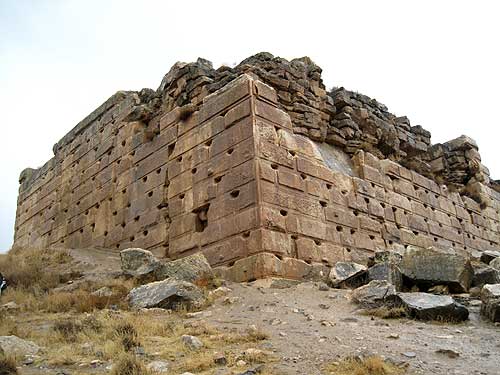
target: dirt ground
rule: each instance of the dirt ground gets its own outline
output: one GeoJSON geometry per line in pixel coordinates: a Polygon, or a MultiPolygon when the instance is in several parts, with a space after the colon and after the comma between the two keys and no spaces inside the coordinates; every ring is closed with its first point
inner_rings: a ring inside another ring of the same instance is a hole
{"type": "MultiPolygon", "coordinates": [[[[223,375],[252,373],[246,371],[255,367],[255,363],[247,360],[247,365],[235,366],[238,355],[252,347],[270,354],[264,359],[264,374],[297,374],[306,375],[327,374],[324,367],[350,356],[379,355],[396,365],[406,367],[408,374],[500,374],[500,326],[480,320],[478,304],[469,305],[470,320],[459,324],[424,322],[405,319],[382,319],[364,314],[348,298],[349,291],[336,289],[320,290],[318,283],[310,282],[299,283],[276,279],[269,279],[240,284],[224,282],[224,286],[232,289],[229,293],[216,299],[210,306],[194,317],[184,314],[174,314],[159,309],[149,312],[117,311],[107,309],[89,313],[40,313],[29,311],[8,312],[24,338],[33,340],[42,347],[44,334],[50,331],[57,321],[71,319],[77,321],[89,316],[112,321],[124,318],[140,326],[143,351],[140,358],[146,363],[160,359],[170,362],[168,374],[182,374],[186,368],[179,365],[193,357],[202,362],[204,358],[212,365],[190,371],[194,373],[223,375]],[[197,334],[207,345],[202,353],[188,352],[178,346],[181,334],[197,334]],[[229,363],[225,366],[213,366],[213,355],[217,352],[228,353],[229,363]],[[267,339],[249,340],[242,336],[249,328],[267,334],[267,339]],[[154,327],[175,326],[168,338],[154,327]],[[214,330],[199,330],[188,327],[212,326],[214,330]],[[236,333],[241,336],[228,337],[236,333]]],[[[109,373],[115,359],[109,355],[93,364],[89,362],[97,358],[80,356],[80,348],[70,352],[75,356],[52,365],[46,347],[37,361],[19,366],[20,374],[32,375],[49,374],[55,375],[96,374],[109,373]]],[[[97,250],[86,251],[78,250],[71,253],[77,268],[84,271],[80,281],[106,279],[120,272],[119,255],[97,250]]],[[[82,346],[86,340],[79,338],[74,345],[82,346]]],[[[99,344],[103,349],[107,344],[103,338],[99,344]]]]}

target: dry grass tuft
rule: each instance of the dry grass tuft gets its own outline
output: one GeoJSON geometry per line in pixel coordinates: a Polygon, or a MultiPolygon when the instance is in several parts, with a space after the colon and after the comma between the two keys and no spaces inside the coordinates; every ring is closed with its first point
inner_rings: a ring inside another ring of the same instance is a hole
{"type": "Polygon", "coordinates": [[[4,356],[4,355],[0,354],[0,375],[17,375],[18,373],[16,365],[16,362],[14,358],[4,356]]]}
{"type": "Polygon", "coordinates": [[[131,354],[122,354],[118,359],[112,369],[110,373],[112,375],[148,375],[152,374],[137,357],[131,354]]]}
{"type": "Polygon", "coordinates": [[[326,374],[333,375],[395,375],[404,374],[405,370],[387,362],[378,356],[372,356],[363,359],[351,358],[344,358],[341,362],[329,365],[326,369],[326,374]]]}
{"type": "Polygon", "coordinates": [[[384,307],[386,306],[372,309],[362,310],[361,314],[365,315],[378,317],[384,319],[396,319],[400,318],[407,317],[407,310],[403,307],[384,307]]]}
{"type": "Polygon", "coordinates": [[[136,328],[129,322],[124,321],[117,324],[114,328],[114,334],[120,341],[125,351],[130,351],[135,347],[142,346],[138,338],[138,334],[136,328]]]}

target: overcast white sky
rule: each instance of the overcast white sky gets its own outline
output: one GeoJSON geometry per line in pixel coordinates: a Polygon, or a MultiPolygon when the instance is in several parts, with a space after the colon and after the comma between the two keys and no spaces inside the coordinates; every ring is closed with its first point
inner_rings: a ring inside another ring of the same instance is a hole
{"type": "Polygon", "coordinates": [[[500,166],[495,160],[498,153],[500,82],[500,2],[496,1],[360,1],[235,1],[215,1],[39,0],[0,0],[0,114],[2,143],[0,150],[0,249],[7,250],[12,243],[19,173],[26,167],[38,167],[51,157],[53,144],[89,113],[117,90],[137,90],[144,87],[157,88],[163,76],[176,61],[194,61],[199,55],[213,61],[215,65],[236,63],[257,52],[266,51],[288,59],[308,55],[323,68],[323,78],[327,87],[341,86],[364,93],[386,104],[393,113],[408,116],[413,125],[420,124],[432,132],[434,143],[443,142],[465,133],[478,141],[484,162],[489,168],[494,178],[500,178],[500,166]]]}

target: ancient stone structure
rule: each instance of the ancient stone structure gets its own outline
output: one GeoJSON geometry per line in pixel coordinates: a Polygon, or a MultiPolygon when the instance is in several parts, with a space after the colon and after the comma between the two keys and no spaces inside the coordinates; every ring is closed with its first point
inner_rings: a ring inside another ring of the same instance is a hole
{"type": "Polygon", "coordinates": [[[483,251],[498,249],[500,242],[500,194],[481,161],[476,142],[464,136],[443,144],[431,145],[429,132],[418,126],[411,126],[407,117],[396,117],[375,100],[339,87],[327,92],[321,80],[321,70],[308,57],[289,61],[263,53],[249,58],[234,68],[224,67],[214,70],[208,61],[200,59],[193,64],[177,63],[165,77],[157,91],[144,89],[139,92],[118,92],[82,121],[54,146],[54,157],[38,170],[28,169],[21,173],[14,246],[101,247],[117,250],[138,246],[171,259],[202,251],[213,266],[224,266],[234,279],[244,280],[274,274],[301,278],[341,261],[353,260],[363,264],[375,250],[402,248],[407,245],[428,246],[466,252],[478,258],[483,251]]]}

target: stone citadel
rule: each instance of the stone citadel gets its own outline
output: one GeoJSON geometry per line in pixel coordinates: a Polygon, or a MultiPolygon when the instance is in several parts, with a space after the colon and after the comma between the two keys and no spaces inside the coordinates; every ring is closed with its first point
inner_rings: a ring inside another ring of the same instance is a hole
{"type": "Polygon", "coordinates": [[[321,79],[321,68],[306,57],[289,61],[263,52],[243,61],[234,68],[223,66],[215,70],[209,61],[201,59],[193,63],[176,63],[163,79],[159,88],[117,92],[54,145],[54,157],[39,169],[27,169],[21,172],[14,247],[106,248],[112,251],[135,247],[151,250],[157,256],[175,259],[201,251],[212,265],[222,267],[235,280],[249,280],[270,275],[304,279],[339,261],[366,263],[376,250],[399,250],[411,245],[464,252],[477,259],[486,250],[498,249],[500,241],[500,190],[481,161],[476,142],[465,136],[440,144],[431,144],[431,134],[419,125],[412,126],[408,118],[394,116],[381,102],[340,87],[327,91],[321,79]]]}

